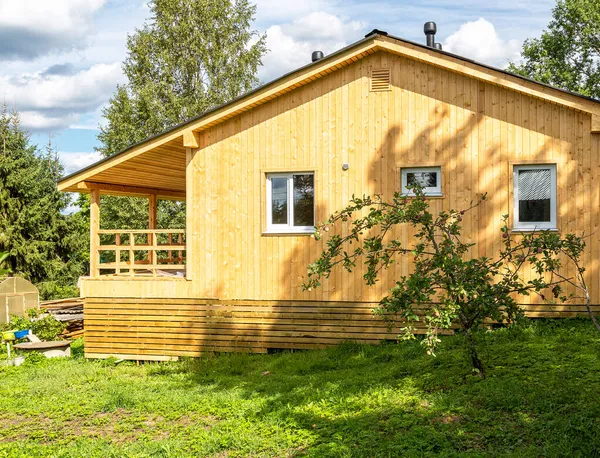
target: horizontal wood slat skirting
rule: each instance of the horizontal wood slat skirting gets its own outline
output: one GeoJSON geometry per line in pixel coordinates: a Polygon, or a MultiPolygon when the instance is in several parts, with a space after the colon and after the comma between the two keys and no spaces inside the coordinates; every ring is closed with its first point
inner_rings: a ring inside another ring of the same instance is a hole
{"type": "MultiPolygon", "coordinates": [[[[317,349],[348,341],[377,344],[383,340],[395,340],[399,329],[389,330],[381,317],[372,314],[376,303],[336,302],[267,301],[222,301],[202,299],[175,299],[87,298],[85,302],[85,351],[88,358],[106,358],[112,356],[124,359],[153,360],[165,360],[179,356],[199,356],[207,352],[245,352],[264,353],[271,349],[317,349]]],[[[529,317],[566,317],[586,315],[585,307],[578,305],[557,306],[541,305],[528,305],[524,308],[529,317]]]]}

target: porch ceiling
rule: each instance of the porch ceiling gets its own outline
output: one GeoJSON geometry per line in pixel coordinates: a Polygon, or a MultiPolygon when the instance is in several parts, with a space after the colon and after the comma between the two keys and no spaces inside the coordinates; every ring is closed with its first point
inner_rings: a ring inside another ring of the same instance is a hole
{"type": "Polygon", "coordinates": [[[118,161],[113,157],[100,161],[64,179],[59,182],[59,190],[70,192],[88,192],[92,189],[100,189],[102,194],[117,195],[138,195],[155,194],[161,198],[180,200],[185,199],[186,181],[186,151],[181,137],[155,147],[133,157],[118,161]]]}

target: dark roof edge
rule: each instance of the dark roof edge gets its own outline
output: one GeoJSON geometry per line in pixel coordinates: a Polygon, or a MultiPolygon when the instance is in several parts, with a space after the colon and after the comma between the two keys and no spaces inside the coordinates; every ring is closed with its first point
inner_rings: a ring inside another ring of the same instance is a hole
{"type": "Polygon", "coordinates": [[[413,45],[427,50],[434,51],[441,54],[488,69],[529,82],[555,90],[566,94],[580,98],[600,104],[600,100],[571,91],[553,86],[515,73],[486,64],[446,51],[435,48],[428,47],[427,45],[421,43],[415,42],[385,33],[385,36],[395,40],[413,45]]]}
{"type": "Polygon", "coordinates": [[[591,97],[543,83],[502,69],[478,62],[468,58],[442,50],[429,47],[424,44],[412,41],[391,35],[384,31],[375,29],[370,32],[362,39],[351,44],[332,53],[317,61],[309,63],[268,82],[258,86],[254,89],[239,96],[227,102],[206,111],[199,115],[182,122],[158,134],[149,137],[139,142],[135,143],[116,153],[68,175],[60,179],[58,182],[62,182],[125,153],[131,149],[170,133],[183,127],[187,124],[197,121],[204,117],[224,108],[256,93],[264,89],[269,86],[274,85],[297,72],[305,70],[313,66],[319,65],[330,59],[370,40],[377,35],[383,36],[424,49],[445,55],[466,62],[510,76],[555,90],[573,96],[597,103],[600,103],[600,101],[591,97]]]}
{"type": "Polygon", "coordinates": [[[372,37],[370,36],[377,35],[388,36],[388,32],[377,29],[373,29],[373,30],[365,35],[365,38],[372,37]]]}
{"type": "Polygon", "coordinates": [[[68,175],[60,179],[59,183],[75,176],[124,153],[147,142],[168,134],[181,128],[188,124],[199,120],[204,117],[242,100],[268,87],[277,83],[295,73],[320,64],[329,59],[343,53],[372,39],[374,35],[370,35],[332,53],[317,61],[309,63],[285,74],[275,79],[258,86],[254,89],[239,96],[229,101],[208,110],[196,116],[171,127],[155,135],[148,137],[141,141],[137,142],[118,152],[108,157],[102,159],[94,163],[68,175]]]}

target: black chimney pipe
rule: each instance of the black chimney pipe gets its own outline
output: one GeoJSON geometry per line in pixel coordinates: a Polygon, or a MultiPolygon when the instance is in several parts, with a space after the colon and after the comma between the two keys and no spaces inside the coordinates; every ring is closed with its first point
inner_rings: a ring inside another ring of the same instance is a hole
{"type": "Polygon", "coordinates": [[[426,22],[424,25],[424,32],[426,36],[426,43],[428,47],[430,47],[434,48],[435,46],[435,35],[437,31],[437,27],[435,23],[436,22],[426,22]]]}
{"type": "Polygon", "coordinates": [[[314,51],[312,54],[311,59],[312,57],[312,62],[315,62],[323,58],[324,57],[324,53],[321,51],[314,51]]]}

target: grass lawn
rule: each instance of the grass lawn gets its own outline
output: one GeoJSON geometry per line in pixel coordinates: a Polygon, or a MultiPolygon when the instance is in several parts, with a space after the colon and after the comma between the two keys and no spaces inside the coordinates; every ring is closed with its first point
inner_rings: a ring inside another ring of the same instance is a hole
{"type": "Polygon", "coordinates": [[[483,333],[479,337],[489,376],[485,381],[471,375],[461,337],[445,337],[437,358],[427,357],[417,341],[373,347],[348,344],[322,351],[250,355],[228,354],[167,364],[154,363],[139,365],[127,362],[115,366],[114,361],[87,361],[80,357],[64,360],[31,361],[26,367],[0,369],[0,457],[124,457],[245,456],[260,457],[309,456],[313,457],[486,456],[600,456],[600,336],[586,320],[538,321],[524,328],[483,333]]]}

